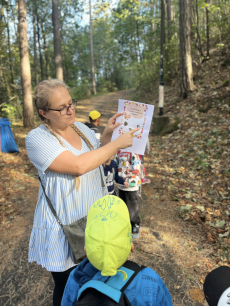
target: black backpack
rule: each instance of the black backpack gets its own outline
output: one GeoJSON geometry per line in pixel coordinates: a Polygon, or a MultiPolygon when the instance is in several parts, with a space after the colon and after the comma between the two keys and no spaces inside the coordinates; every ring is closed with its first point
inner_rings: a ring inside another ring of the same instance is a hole
{"type": "Polygon", "coordinates": [[[112,287],[107,283],[112,280],[113,276],[108,278],[108,280],[104,283],[100,281],[95,280],[91,280],[82,286],[82,287],[79,291],[79,295],[78,299],[74,304],[74,306],[113,306],[117,305],[122,306],[131,306],[131,305],[124,292],[129,285],[133,280],[139,272],[145,268],[145,266],[141,266],[131,261],[126,261],[126,263],[120,268],[122,271],[122,267],[126,268],[134,272],[128,279],[125,284],[126,285],[116,283],[117,286],[121,285],[119,290],[112,287]]]}

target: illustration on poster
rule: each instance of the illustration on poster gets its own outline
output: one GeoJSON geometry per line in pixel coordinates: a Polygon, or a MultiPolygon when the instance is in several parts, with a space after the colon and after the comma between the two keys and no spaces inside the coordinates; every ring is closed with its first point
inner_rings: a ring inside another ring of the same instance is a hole
{"type": "Polygon", "coordinates": [[[144,104],[140,102],[123,100],[124,99],[119,99],[118,104],[118,113],[124,113],[116,119],[116,123],[120,123],[119,128],[115,129],[112,136],[112,140],[117,139],[120,135],[130,131],[136,128],[140,129],[133,134],[132,135],[133,139],[133,143],[131,147],[127,147],[127,148],[120,151],[134,153],[144,155],[144,151],[146,146],[151,125],[154,109],[154,105],[144,104]]]}
{"type": "Polygon", "coordinates": [[[119,134],[123,134],[134,128],[139,127],[140,129],[138,132],[133,135],[133,137],[137,137],[136,138],[141,140],[143,131],[145,124],[146,118],[146,114],[148,109],[148,105],[144,104],[137,103],[129,101],[125,101],[124,104],[124,112],[123,119],[120,119],[122,123],[124,120],[124,124],[120,126],[119,130],[119,134]]]}

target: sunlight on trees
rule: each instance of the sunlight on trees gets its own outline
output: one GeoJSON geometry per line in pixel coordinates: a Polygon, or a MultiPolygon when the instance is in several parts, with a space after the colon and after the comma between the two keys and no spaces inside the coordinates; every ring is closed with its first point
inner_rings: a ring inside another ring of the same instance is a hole
{"type": "MultiPolygon", "coordinates": [[[[72,95],[78,99],[90,97],[91,93],[103,94],[114,91],[132,88],[138,88],[141,93],[153,93],[159,80],[160,52],[160,32],[161,0],[122,0],[116,1],[100,0],[92,3],[92,24],[90,28],[89,4],[82,1],[53,0],[49,2],[42,0],[31,0],[26,2],[27,16],[27,33],[29,53],[29,60],[31,68],[31,82],[32,90],[42,79],[55,78],[63,79],[72,90],[72,95]]],[[[22,105],[26,106],[21,85],[22,79],[19,48],[20,44],[17,0],[2,0],[0,10],[0,42],[1,46],[0,69],[0,116],[4,117],[9,115],[13,118],[22,118],[23,114],[22,105]]],[[[191,49],[191,53],[184,62],[192,61],[200,64],[210,59],[210,48],[214,46],[221,48],[229,38],[229,26],[230,0],[223,1],[209,0],[191,0],[189,11],[191,19],[190,41],[185,49],[191,49]]],[[[180,45],[180,15],[179,0],[162,0],[165,8],[164,53],[164,83],[170,86],[174,78],[183,85],[181,76],[182,70],[182,50],[185,45],[182,39],[180,45]]],[[[187,71],[190,75],[190,83],[192,82],[192,65],[188,64],[187,71]]],[[[193,86],[186,81],[187,91],[191,90],[193,86]]],[[[186,98],[186,93],[181,95],[186,98]]]]}

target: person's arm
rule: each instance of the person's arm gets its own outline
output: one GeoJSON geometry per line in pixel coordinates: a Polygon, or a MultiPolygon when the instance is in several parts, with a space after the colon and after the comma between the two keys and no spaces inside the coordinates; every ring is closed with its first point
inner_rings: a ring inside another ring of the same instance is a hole
{"type": "Polygon", "coordinates": [[[116,183],[123,185],[125,181],[121,176],[117,175],[115,178],[116,183]]]}
{"type": "Polygon", "coordinates": [[[114,161],[113,160],[113,164],[115,172],[115,179],[116,183],[123,185],[125,181],[122,177],[118,175],[118,166],[116,162],[114,161]]]}
{"type": "Polygon", "coordinates": [[[48,169],[54,172],[73,175],[82,175],[98,167],[104,163],[120,149],[126,148],[132,145],[132,134],[138,130],[140,130],[136,128],[131,131],[120,136],[117,139],[98,149],[84,153],[79,156],[77,156],[66,150],[56,157],[54,161],[49,165],[48,169]]]}
{"type": "Polygon", "coordinates": [[[107,126],[106,126],[102,135],[101,142],[101,146],[103,146],[107,144],[111,141],[112,134],[115,128],[117,128],[120,124],[121,123],[116,123],[116,119],[120,116],[124,114],[123,113],[119,113],[113,116],[113,117],[109,119],[107,126]]]}

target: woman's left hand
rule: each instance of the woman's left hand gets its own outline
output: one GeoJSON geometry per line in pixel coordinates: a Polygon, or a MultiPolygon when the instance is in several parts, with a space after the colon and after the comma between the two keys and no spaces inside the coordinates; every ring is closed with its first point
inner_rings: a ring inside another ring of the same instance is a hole
{"type": "Polygon", "coordinates": [[[107,126],[106,126],[103,134],[105,135],[108,134],[106,135],[110,134],[111,135],[113,133],[114,129],[118,127],[121,123],[116,123],[116,119],[124,114],[122,113],[118,113],[108,120],[107,126]]]}
{"type": "Polygon", "coordinates": [[[121,123],[116,123],[116,119],[121,116],[123,115],[123,113],[119,113],[113,116],[113,117],[109,119],[107,125],[104,130],[101,141],[101,146],[105,145],[111,141],[112,134],[113,132],[121,123]]]}

